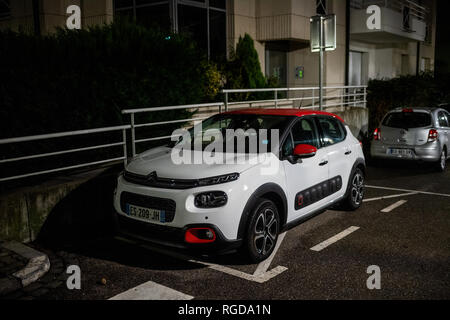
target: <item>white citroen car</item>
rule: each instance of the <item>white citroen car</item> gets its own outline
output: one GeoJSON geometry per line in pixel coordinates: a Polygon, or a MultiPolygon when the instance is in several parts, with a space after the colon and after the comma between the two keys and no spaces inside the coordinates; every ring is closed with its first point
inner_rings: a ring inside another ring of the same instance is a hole
{"type": "Polygon", "coordinates": [[[126,236],[180,248],[219,252],[240,248],[244,249],[255,263],[266,259],[274,249],[279,233],[338,203],[352,210],[360,207],[364,194],[365,160],[360,143],[352,134],[349,128],[339,116],[330,113],[292,109],[246,109],[214,115],[201,123],[201,130],[190,129],[189,134],[194,135],[212,128],[223,131],[236,130],[248,138],[248,132],[258,135],[265,129],[270,131],[253,151],[247,142],[243,149],[235,148],[222,150],[219,154],[214,150],[192,148],[192,153],[209,154],[224,159],[223,163],[209,164],[205,163],[191,164],[174,161],[174,149],[177,143],[151,149],[136,156],[119,177],[114,199],[115,214],[118,231],[126,236]],[[272,146],[265,152],[263,145],[272,146]],[[276,129],[278,138],[271,134],[276,129]]]}

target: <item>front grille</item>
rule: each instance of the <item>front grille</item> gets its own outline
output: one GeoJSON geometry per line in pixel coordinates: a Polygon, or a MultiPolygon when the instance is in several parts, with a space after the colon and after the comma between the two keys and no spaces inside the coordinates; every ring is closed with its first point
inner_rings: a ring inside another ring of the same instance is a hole
{"type": "Polygon", "coordinates": [[[119,230],[124,233],[136,237],[151,240],[155,240],[167,242],[179,243],[183,243],[184,239],[184,234],[182,229],[178,228],[154,224],[147,223],[143,223],[139,221],[119,215],[117,215],[118,220],[119,230]]]}
{"type": "Polygon", "coordinates": [[[126,192],[122,192],[120,198],[120,203],[122,211],[126,213],[126,204],[136,205],[137,206],[165,211],[165,222],[172,222],[175,216],[176,204],[174,200],[168,199],[142,195],[126,192]]]}
{"type": "Polygon", "coordinates": [[[154,187],[156,188],[177,189],[186,189],[198,187],[199,183],[198,179],[172,179],[157,177],[156,173],[152,173],[146,176],[137,174],[127,171],[125,171],[123,175],[124,179],[129,182],[136,184],[154,187]]]}

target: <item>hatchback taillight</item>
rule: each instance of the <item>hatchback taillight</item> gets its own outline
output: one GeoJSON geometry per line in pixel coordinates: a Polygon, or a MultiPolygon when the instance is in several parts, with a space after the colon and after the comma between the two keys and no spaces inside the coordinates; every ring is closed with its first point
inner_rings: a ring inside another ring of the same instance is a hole
{"type": "Polygon", "coordinates": [[[376,128],[373,134],[374,141],[375,140],[381,140],[381,132],[380,128],[376,128]]]}
{"type": "Polygon", "coordinates": [[[429,132],[428,138],[428,142],[433,142],[437,140],[438,136],[438,131],[435,129],[430,129],[429,132]]]}

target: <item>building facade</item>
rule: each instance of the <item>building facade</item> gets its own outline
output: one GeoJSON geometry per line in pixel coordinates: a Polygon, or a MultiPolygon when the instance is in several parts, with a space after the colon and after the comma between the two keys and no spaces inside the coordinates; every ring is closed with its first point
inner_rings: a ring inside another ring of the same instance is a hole
{"type": "Polygon", "coordinates": [[[138,23],[150,26],[156,25],[169,31],[189,33],[211,59],[225,58],[241,37],[247,32],[254,40],[263,72],[268,76],[276,76],[283,87],[314,86],[318,84],[319,57],[317,53],[310,53],[310,17],[320,14],[336,14],[336,50],[325,53],[324,83],[328,86],[367,84],[369,79],[382,79],[434,70],[436,18],[436,0],[0,0],[0,28],[9,28],[44,34],[53,32],[56,27],[64,27],[68,16],[66,12],[67,7],[74,4],[80,6],[83,28],[98,24],[108,23],[121,16],[134,17],[138,23]],[[366,23],[372,14],[366,10],[373,4],[380,8],[380,27],[371,30],[366,23]]]}

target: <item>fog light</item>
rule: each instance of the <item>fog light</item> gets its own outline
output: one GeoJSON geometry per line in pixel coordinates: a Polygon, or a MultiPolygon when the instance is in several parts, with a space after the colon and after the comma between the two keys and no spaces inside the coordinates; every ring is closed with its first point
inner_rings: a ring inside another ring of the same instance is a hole
{"type": "Polygon", "coordinates": [[[186,231],[185,236],[185,241],[189,243],[207,243],[214,242],[216,239],[216,235],[213,229],[209,228],[191,228],[186,231]]]}
{"type": "Polygon", "coordinates": [[[196,195],[194,201],[195,206],[199,208],[215,208],[224,206],[227,202],[228,199],[226,193],[221,191],[213,191],[211,192],[207,192],[201,193],[196,195]]]}

